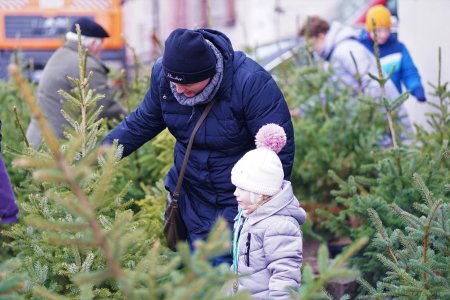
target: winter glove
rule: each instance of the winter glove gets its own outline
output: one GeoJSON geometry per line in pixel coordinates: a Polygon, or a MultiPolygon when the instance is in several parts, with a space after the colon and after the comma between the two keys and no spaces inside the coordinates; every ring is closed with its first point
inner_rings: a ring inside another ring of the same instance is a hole
{"type": "Polygon", "coordinates": [[[411,93],[417,100],[421,102],[425,102],[426,100],[424,89],[421,87],[417,87],[413,89],[411,93]]]}

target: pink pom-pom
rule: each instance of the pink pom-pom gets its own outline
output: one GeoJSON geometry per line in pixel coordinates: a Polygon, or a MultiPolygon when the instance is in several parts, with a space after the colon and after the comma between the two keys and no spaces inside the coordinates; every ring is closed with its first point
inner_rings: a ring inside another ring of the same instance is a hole
{"type": "Polygon", "coordinates": [[[284,129],[280,126],[274,123],[270,123],[265,125],[261,127],[256,135],[255,139],[255,143],[257,148],[264,147],[268,148],[275,152],[275,153],[279,153],[286,144],[286,135],[284,129]]]}

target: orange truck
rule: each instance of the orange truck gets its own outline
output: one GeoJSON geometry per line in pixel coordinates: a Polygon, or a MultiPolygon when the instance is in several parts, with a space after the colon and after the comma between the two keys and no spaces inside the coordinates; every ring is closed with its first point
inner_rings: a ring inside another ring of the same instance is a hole
{"type": "Polygon", "coordinates": [[[36,79],[38,72],[42,70],[51,54],[63,44],[65,35],[74,20],[81,16],[90,17],[103,26],[108,32],[110,36],[105,42],[105,50],[102,54],[102,59],[116,70],[125,66],[125,52],[122,34],[122,13],[120,0],[0,0],[0,78],[8,77],[7,66],[10,62],[13,54],[17,53],[28,70],[30,79],[36,79]]]}

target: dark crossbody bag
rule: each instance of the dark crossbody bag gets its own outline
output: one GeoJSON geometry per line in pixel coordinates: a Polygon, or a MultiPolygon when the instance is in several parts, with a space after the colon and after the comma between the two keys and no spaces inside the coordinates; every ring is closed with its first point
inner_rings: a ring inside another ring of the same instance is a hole
{"type": "Polygon", "coordinates": [[[178,242],[185,241],[187,240],[187,230],[179,210],[178,203],[183,180],[195,135],[214,104],[214,99],[206,107],[196,124],[190,137],[186,152],[180,172],[175,190],[173,194],[168,193],[168,201],[165,213],[164,234],[167,240],[168,246],[171,250],[176,251],[176,246],[178,242]]]}

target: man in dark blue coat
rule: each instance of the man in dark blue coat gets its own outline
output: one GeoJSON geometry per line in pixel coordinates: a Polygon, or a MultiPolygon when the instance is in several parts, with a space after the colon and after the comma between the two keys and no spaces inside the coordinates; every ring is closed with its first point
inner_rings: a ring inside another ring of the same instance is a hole
{"type": "Polygon", "coordinates": [[[287,104],[280,90],[269,73],[243,53],[233,50],[230,40],[222,32],[206,29],[193,30],[177,29],[170,34],[165,43],[165,54],[155,64],[152,71],[151,85],[140,106],[109,133],[104,142],[111,143],[116,139],[124,148],[124,156],[128,155],[155,136],[167,127],[177,140],[174,150],[174,164],[167,175],[165,183],[167,190],[173,194],[189,139],[195,125],[207,104],[214,99],[215,103],[195,137],[180,195],[179,205],[182,217],[188,231],[188,241],[191,246],[194,240],[206,238],[217,218],[221,216],[227,220],[231,229],[237,210],[237,203],[233,194],[234,188],[230,180],[231,168],[246,152],[254,148],[254,137],[261,126],[270,123],[276,123],[283,127],[287,135],[287,144],[280,154],[287,180],[290,177],[294,155],[293,129],[287,104]]]}

